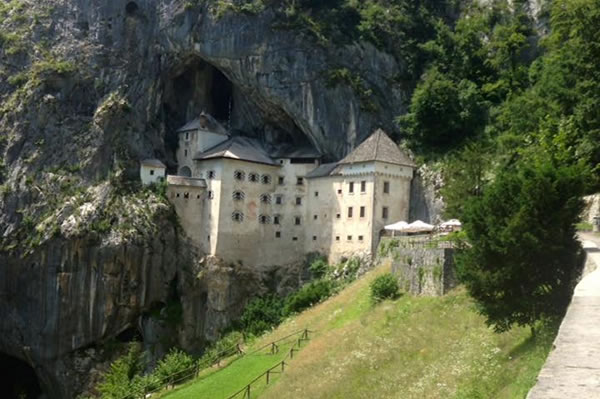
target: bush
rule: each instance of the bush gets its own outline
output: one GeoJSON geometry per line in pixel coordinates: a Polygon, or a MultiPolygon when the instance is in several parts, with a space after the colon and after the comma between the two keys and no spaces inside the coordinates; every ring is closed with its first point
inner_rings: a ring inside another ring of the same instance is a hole
{"type": "Polygon", "coordinates": [[[386,273],[377,277],[370,285],[371,294],[371,298],[373,302],[377,303],[382,301],[386,299],[397,299],[400,295],[400,291],[397,279],[395,276],[390,273],[386,273]]]}
{"type": "Polygon", "coordinates": [[[324,277],[327,273],[329,266],[325,257],[320,257],[311,262],[309,269],[311,273],[313,278],[318,279],[324,277]]]}
{"type": "Polygon", "coordinates": [[[99,384],[98,389],[103,399],[119,399],[130,395],[134,395],[136,391],[136,384],[133,384],[134,377],[143,371],[144,365],[140,343],[132,343],[129,347],[127,354],[119,358],[111,364],[110,369],[105,375],[103,381],[99,384]]]}
{"type": "Polygon", "coordinates": [[[246,307],[240,321],[243,329],[246,332],[253,335],[259,335],[265,331],[280,323],[283,311],[283,300],[274,295],[268,295],[268,296],[256,298],[250,301],[246,307]]]}
{"type": "Polygon", "coordinates": [[[296,292],[288,296],[284,308],[284,315],[287,315],[299,312],[317,303],[330,296],[333,293],[334,283],[328,280],[318,280],[305,285],[296,292]]]}
{"type": "Polygon", "coordinates": [[[160,360],[154,370],[153,374],[161,383],[178,380],[184,376],[193,373],[193,367],[195,364],[195,360],[188,354],[174,347],[164,358],[160,360]]]}

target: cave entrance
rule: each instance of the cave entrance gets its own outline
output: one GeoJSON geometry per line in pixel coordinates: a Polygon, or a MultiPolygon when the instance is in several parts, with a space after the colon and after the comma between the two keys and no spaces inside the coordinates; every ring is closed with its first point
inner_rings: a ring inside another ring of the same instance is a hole
{"type": "Polygon", "coordinates": [[[217,120],[225,122],[229,120],[232,106],[232,100],[233,86],[230,80],[219,70],[215,69],[213,75],[211,92],[211,98],[213,106],[213,115],[217,120]]]}
{"type": "Polygon", "coordinates": [[[33,368],[23,361],[11,356],[0,353],[0,386],[2,390],[2,397],[9,399],[37,399],[43,397],[43,393],[39,381],[33,368]]]}

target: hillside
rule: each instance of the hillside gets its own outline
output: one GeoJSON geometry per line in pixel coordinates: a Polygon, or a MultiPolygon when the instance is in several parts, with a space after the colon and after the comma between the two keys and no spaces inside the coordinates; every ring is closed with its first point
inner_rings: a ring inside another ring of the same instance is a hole
{"type": "MultiPolygon", "coordinates": [[[[484,318],[477,314],[473,303],[461,288],[442,298],[404,296],[395,301],[387,301],[374,307],[369,300],[369,283],[378,275],[386,271],[389,266],[383,265],[363,277],[334,297],[288,320],[272,332],[261,337],[248,351],[305,327],[315,331],[313,337],[289,363],[285,373],[266,388],[262,380],[251,388],[261,398],[399,398],[523,398],[533,384],[550,348],[555,332],[554,328],[546,328],[534,342],[527,328],[516,328],[507,333],[497,334],[485,325],[484,318]]],[[[208,378],[188,385],[162,397],[176,399],[194,395],[217,397],[226,397],[241,388],[272,365],[280,361],[280,356],[273,356],[270,362],[263,356],[256,360],[242,360],[208,378]]]]}

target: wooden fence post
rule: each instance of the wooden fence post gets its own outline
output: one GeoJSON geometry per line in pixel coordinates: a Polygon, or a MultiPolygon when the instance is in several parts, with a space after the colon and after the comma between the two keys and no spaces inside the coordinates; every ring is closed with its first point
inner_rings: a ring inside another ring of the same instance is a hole
{"type": "Polygon", "coordinates": [[[247,399],[250,399],[250,385],[251,384],[247,385],[246,393],[245,394],[247,399]]]}
{"type": "Polygon", "coordinates": [[[284,372],[285,362],[286,361],[282,361],[281,364],[281,369],[282,373],[284,372]]]}

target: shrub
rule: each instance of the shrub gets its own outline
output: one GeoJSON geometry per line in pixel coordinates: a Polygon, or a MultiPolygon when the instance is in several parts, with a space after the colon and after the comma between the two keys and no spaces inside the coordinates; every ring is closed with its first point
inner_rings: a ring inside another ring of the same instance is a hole
{"type": "Polygon", "coordinates": [[[395,276],[390,273],[386,273],[377,277],[370,285],[371,294],[371,298],[373,302],[377,303],[382,301],[386,299],[397,299],[400,295],[400,291],[398,282],[395,276]]]}
{"type": "Polygon", "coordinates": [[[322,257],[320,257],[311,262],[309,269],[313,277],[313,278],[317,279],[321,278],[325,276],[329,268],[329,266],[326,260],[326,258],[322,257]]]}
{"type": "Polygon", "coordinates": [[[333,293],[334,283],[328,280],[318,280],[305,285],[296,292],[288,296],[284,308],[284,315],[286,315],[299,312],[317,303],[330,296],[333,293]]]}
{"type": "Polygon", "coordinates": [[[192,369],[196,363],[192,357],[179,349],[173,348],[164,358],[159,361],[152,374],[162,383],[169,381],[173,382],[173,381],[178,380],[186,375],[192,375],[193,373],[192,369]]]}
{"type": "Polygon", "coordinates": [[[242,325],[243,330],[249,334],[258,335],[280,323],[283,311],[283,300],[274,295],[269,295],[267,296],[255,298],[249,302],[245,309],[240,321],[242,325]]]}
{"type": "Polygon", "coordinates": [[[103,382],[99,384],[98,389],[102,398],[109,399],[119,399],[135,393],[135,387],[133,383],[134,377],[142,372],[144,368],[144,364],[142,355],[141,346],[137,343],[132,343],[129,347],[127,354],[119,358],[111,364],[110,369],[105,375],[103,382]]]}

